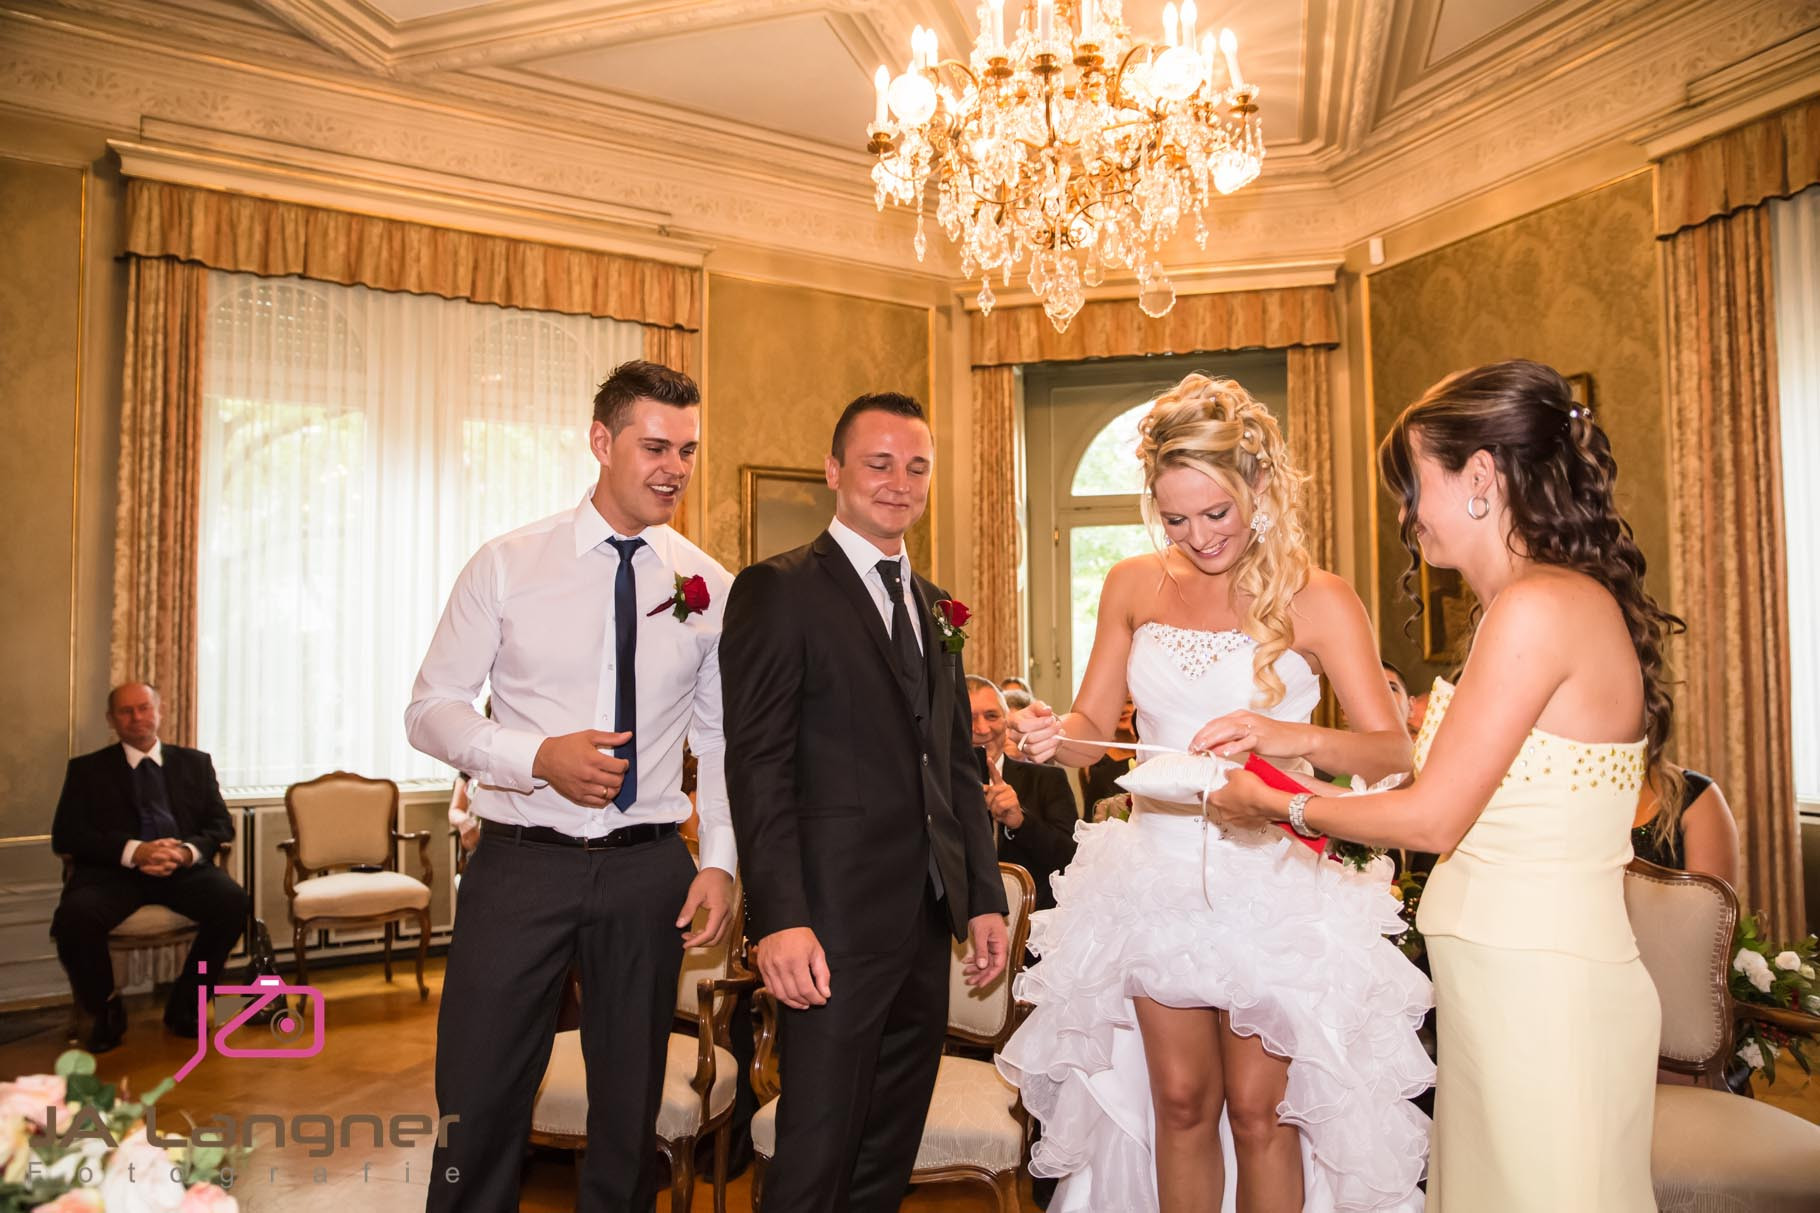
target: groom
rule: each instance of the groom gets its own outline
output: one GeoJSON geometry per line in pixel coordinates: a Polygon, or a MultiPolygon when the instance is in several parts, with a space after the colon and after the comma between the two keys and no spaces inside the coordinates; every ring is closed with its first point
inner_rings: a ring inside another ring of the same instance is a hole
{"type": "Polygon", "coordinates": [[[775,1155],[762,1192],[766,1213],[871,1213],[897,1209],[907,1189],[939,1063],[948,1007],[949,934],[970,941],[967,984],[986,985],[1006,966],[1006,904],[970,737],[969,707],[960,657],[947,652],[933,605],[948,596],[910,569],[903,536],[925,511],[933,465],[933,440],[921,406],[909,396],[880,392],[847,405],[834,431],[825,477],[837,500],[835,520],[813,543],[745,569],[730,592],[721,645],[729,791],[759,972],[782,1006],[779,1039],[782,1092],[775,1155]]]}

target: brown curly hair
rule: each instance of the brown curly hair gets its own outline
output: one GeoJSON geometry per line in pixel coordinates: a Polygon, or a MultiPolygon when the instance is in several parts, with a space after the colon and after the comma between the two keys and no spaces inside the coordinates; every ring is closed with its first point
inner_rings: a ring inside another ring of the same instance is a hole
{"type": "Polygon", "coordinates": [[[1258,706],[1269,707],[1281,702],[1286,688],[1274,668],[1277,659],[1295,643],[1289,604],[1308,581],[1310,563],[1305,546],[1300,489],[1306,477],[1293,466],[1284,437],[1268,409],[1234,381],[1192,373],[1158,399],[1139,426],[1138,457],[1145,469],[1144,518],[1154,535],[1160,524],[1154,501],[1155,479],[1169,467],[1190,466],[1218,482],[1232,495],[1247,523],[1260,511],[1272,521],[1263,536],[1249,531],[1247,545],[1236,563],[1233,584],[1241,609],[1241,628],[1258,643],[1253,657],[1258,706]]]}
{"type": "Polygon", "coordinates": [[[1416,536],[1418,492],[1411,437],[1420,434],[1422,453],[1456,473],[1477,450],[1487,451],[1502,478],[1512,530],[1505,540],[1512,551],[1534,562],[1573,569],[1602,584],[1620,606],[1642,671],[1649,776],[1662,793],[1663,810],[1654,824],[1660,836],[1674,837],[1682,792],[1679,776],[1663,757],[1674,719],[1663,652],[1667,636],[1685,631],[1684,621],[1663,609],[1644,588],[1646,562],[1613,496],[1617,469],[1608,438],[1587,409],[1574,401],[1564,378],[1551,367],[1525,359],[1480,366],[1442,379],[1400,415],[1378,449],[1383,481],[1402,506],[1401,538],[1412,562],[1400,581],[1419,618],[1423,607],[1414,583],[1422,561],[1416,536]]]}

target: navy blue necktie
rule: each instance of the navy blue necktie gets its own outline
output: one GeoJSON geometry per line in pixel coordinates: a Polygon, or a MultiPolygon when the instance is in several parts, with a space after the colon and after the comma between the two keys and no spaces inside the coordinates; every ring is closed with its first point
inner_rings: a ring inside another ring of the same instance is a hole
{"type": "MultiPolygon", "coordinates": [[[[620,554],[614,593],[614,609],[616,652],[616,711],[614,732],[635,732],[636,718],[635,663],[639,614],[636,596],[636,585],[632,561],[637,550],[646,543],[642,538],[610,538],[606,541],[620,554]]],[[[626,760],[627,766],[619,792],[612,803],[622,811],[629,810],[637,801],[637,764],[636,751],[638,738],[634,736],[630,741],[614,749],[615,756],[626,760]]]]}
{"type": "Polygon", "coordinates": [[[139,838],[144,841],[179,837],[179,827],[169,807],[168,796],[164,774],[160,765],[148,756],[143,758],[133,770],[134,791],[140,826],[139,838]]]}

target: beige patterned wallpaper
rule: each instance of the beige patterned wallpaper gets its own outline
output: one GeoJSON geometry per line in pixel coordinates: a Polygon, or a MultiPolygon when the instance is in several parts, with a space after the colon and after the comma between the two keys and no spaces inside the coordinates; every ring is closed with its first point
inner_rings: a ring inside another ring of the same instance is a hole
{"type": "Polygon", "coordinates": [[[8,367],[8,441],[0,446],[0,511],[7,519],[8,558],[0,567],[0,600],[6,603],[7,624],[0,632],[0,655],[11,690],[0,713],[0,837],[48,833],[70,748],[73,641],[72,511],[80,330],[83,170],[0,156],[0,255],[9,270],[0,283],[0,366],[8,367]]]}
{"type": "MultiPolygon", "coordinates": [[[[741,465],[819,469],[825,460],[834,423],[847,402],[866,391],[903,391],[930,405],[930,315],[927,309],[881,302],[801,287],[777,285],[711,274],[708,283],[704,412],[702,547],[731,570],[739,567],[741,532],[741,465]]],[[[917,570],[928,576],[931,556],[931,519],[927,516],[910,535],[910,555],[917,570]]]]}
{"type": "MultiPolygon", "coordinates": [[[[1375,445],[1405,405],[1447,373],[1501,358],[1526,357],[1549,363],[1566,375],[1591,374],[1596,417],[1610,436],[1619,467],[1618,496],[1647,560],[1649,588],[1661,599],[1668,595],[1666,417],[1661,378],[1659,320],[1660,281],[1652,231],[1652,194],[1649,174],[1639,173],[1385,270],[1368,279],[1375,445]]],[[[1409,563],[1398,537],[1394,507],[1375,484],[1375,446],[1372,452],[1374,492],[1378,492],[1378,612],[1385,654],[1424,687],[1446,664],[1423,661],[1421,639],[1402,633],[1411,609],[1397,581],[1409,563]]]]}

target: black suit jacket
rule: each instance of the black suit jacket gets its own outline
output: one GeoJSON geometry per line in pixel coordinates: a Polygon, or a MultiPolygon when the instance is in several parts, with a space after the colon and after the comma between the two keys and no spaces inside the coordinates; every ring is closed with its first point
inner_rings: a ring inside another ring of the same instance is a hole
{"type": "MultiPolygon", "coordinates": [[[[55,852],[73,855],[78,862],[119,868],[126,843],[139,837],[139,816],[133,789],[133,773],[120,742],[70,760],[53,822],[52,843],[55,852]]],[[[222,798],[210,756],[202,751],[163,743],[162,755],[169,807],[178,824],[181,840],[196,847],[204,864],[211,862],[218,846],[232,838],[232,823],[222,798]]]]}
{"type": "Polygon", "coordinates": [[[893,668],[889,637],[874,601],[835,539],[825,531],[812,543],[745,569],[729,592],[719,652],[724,706],[727,779],[752,939],[792,927],[810,926],[829,954],[883,952],[901,945],[917,920],[932,853],[942,875],[950,927],[962,939],[970,916],[1007,910],[989,820],[970,743],[970,711],[960,657],[946,653],[933,623],[932,604],[948,596],[918,575],[913,584],[931,696],[921,726],[893,668]]]}
{"type": "Polygon", "coordinates": [[[1079,819],[1067,774],[1063,769],[1006,758],[1003,763],[1002,779],[1016,792],[1024,818],[1023,825],[1008,833],[1002,826],[997,829],[999,859],[1018,864],[1030,872],[1036,887],[1036,906],[1042,910],[1055,906],[1050,877],[1071,863],[1077,849],[1073,834],[1079,819]]]}

